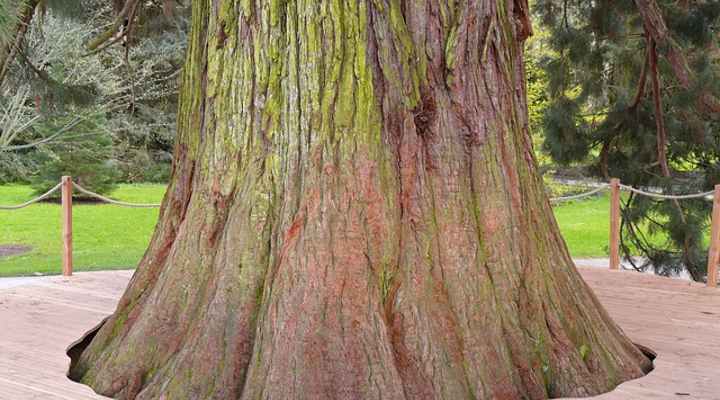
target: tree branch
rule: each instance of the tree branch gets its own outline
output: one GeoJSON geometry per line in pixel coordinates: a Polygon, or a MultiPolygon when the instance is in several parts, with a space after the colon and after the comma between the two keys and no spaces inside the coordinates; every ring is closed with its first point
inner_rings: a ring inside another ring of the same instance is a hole
{"type": "Polygon", "coordinates": [[[125,22],[127,18],[128,27],[132,22],[128,17],[135,8],[138,3],[138,0],[127,0],[118,15],[109,28],[92,40],[87,46],[90,51],[95,50],[102,45],[113,38],[117,34],[119,29],[125,22]]]}
{"type": "Polygon", "coordinates": [[[649,67],[650,59],[650,46],[648,42],[647,46],[645,58],[643,66],[641,70],[637,91],[633,102],[630,108],[635,109],[638,105],[645,93],[646,82],[647,78],[647,71],[649,67]]]}
{"type": "MultiPolygon", "coordinates": [[[[666,154],[667,150],[667,134],[664,122],[664,113],[663,113],[660,83],[657,61],[657,45],[653,38],[649,35],[648,41],[649,55],[649,63],[653,93],[653,99],[656,123],[657,151],[657,157],[663,176],[668,178],[672,177],[669,167],[666,154]]],[[[687,266],[689,261],[687,258],[690,253],[690,238],[686,235],[683,241],[684,252],[683,253],[683,261],[687,266]]],[[[671,200],[677,211],[681,221],[685,224],[687,221],[684,212],[678,200],[671,200]]]]}
{"type": "Polygon", "coordinates": [[[17,52],[23,60],[33,71],[40,78],[44,81],[48,83],[53,83],[51,78],[46,72],[41,70],[36,66],[33,63],[28,57],[22,49],[17,49],[17,52]]]}
{"type": "Polygon", "coordinates": [[[83,119],[80,117],[76,117],[75,119],[56,132],[49,136],[45,138],[28,144],[11,146],[7,146],[0,149],[0,151],[15,151],[32,148],[52,141],[71,129],[78,125],[83,119]]]}
{"type": "MultiPolygon", "coordinates": [[[[648,35],[655,43],[658,46],[665,50],[665,56],[676,78],[684,89],[689,89],[692,84],[692,73],[687,60],[681,48],[674,40],[670,34],[659,6],[655,0],[634,0],[637,6],[644,23],[645,29],[648,35]]],[[[707,113],[720,115],[720,101],[710,93],[705,92],[700,96],[699,103],[699,108],[707,113]]]]}
{"type": "Polygon", "coordinates": [[[652,86],[654,110],[655,112],[656,127],[657,157],[663,176],[667,177],[671,176],[666,154],[667,140],[667,134],[664,122],[664,114],[662,106],[662,102],[659,76],[657,62],[657,53],[656,44],[652,38],[648,38],[649,66],[652,86]]]}

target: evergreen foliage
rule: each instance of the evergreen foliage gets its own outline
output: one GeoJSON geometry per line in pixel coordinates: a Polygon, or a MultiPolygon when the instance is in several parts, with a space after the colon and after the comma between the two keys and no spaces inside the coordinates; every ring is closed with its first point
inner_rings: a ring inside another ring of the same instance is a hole
{"type": "MultiPolygon", "coordinates": [[[[101,0],[43,0],[38,3],[36,14],[16,56],[11,62],[8,75],[0,84],[0,93],[23,93],[21,112],[7,117],[20,122],[32,121],[4,149],[0,140],[0,180],[42,181],[44,175],[67,173],[64,150],[72,143],[97,149],[95,144],[109,141],[111,146],[95,155],[105,157],[97,165],[111,163],[119,174],[113,176],[125,181],[152,180],[167,180],[174,138],[178,80],[183,58],[188,28],[189,6],[178,5],[171,17],[164,11],[162,2],[142,2],[142,12],[137,15],[132,36],[99,50],[89,51],[87,45],[117,17],[117,11],[112,2],[101,0]],[[29,149],[24,147],[38,142],[43,144],[29,149]],[[80,119],[82,124],[62,125],[80,119]],[[53,171],[40,171],[41,166],[53,171]]],[[[0,113],[8,114],[10,97],[0,96],[0,113]]]]}
{"type": "Polygon", "coordinates": [[[84,16],[86,8],[85,8],[82,0],[41,0],[39,4],[41,11],[46,12],[49,8],[55,16],[66,18],[80,18],[84,16]]]}
{"type": "MultiPolygon", "coordinates": [[[[103,135],[94,135],[81,138],[66,137],[62,140],[54,144],[52,152],[41,152],[39,170],[31,179],[31,183],[37,194],[42,194],[56,185],[64,175],[72,176],[74,181],[86,188],[102,194],[107,193],[114,189],[119,176],[119,172],[111,159],[112,155],[112,141],[110,137],[103,135]]],[[[56,192],[55,197],[59,197],[59,193],[56,192]]],[[[94,126],[94,123],[86,123],[94,126]]],[[[58,129],[54,126],[52,130],[58,129]]]]}
{"type": "MultiPolygon", "coordinates": [[[[549,33],[546,42],[551,50],[542,61],[550,102],[543,116],[544,149],[561,165],[589,164],[593,173],[601,178],[618,177],[626,184],[667,193],[692,193],[709,190],[720,181],[720,140],[717,99],[720,94],[720,76],[717,28],[720,16],[720,1],[681,2],[666,0],[614,0],[578,1],[536,0],[534,9],[537,19],[549,33]],[[667,27],[668,35],[663,35],[663,24],[667,27]]],[[[662,275],[672,275],[685,268],[695,280],[705,280],[706,258],[702,232],[707,227],[711,204],[705,200],[661,201],[630,195],[624,203],[623,248],[626,255],[639,251],[649,262],[636,268],[647,269],[651,263],[662,275]],[[669,239],[658,247],[650,235],[664,231],[669,239]],[[650,236],[644,235],[641,227],[649,228],[650,236]]]]}
{"type": "Polygon", "coordinates": [[[18,5],[19,5],[17,1],[9,0],[0,1],[0,48],[10,41],[11,41],[15,31],[15,27],[18,21],[17,15],[18,5]]]}
{"type": "MultiPolygon", "coordinates": [[[[543,116],[548,107],[549,99],[546,90],[548,82],[547,74],[542,67],[541,62],[543,58],[547,53],[547,47],[545,44],[547,36],[546,32],[541,29],[536,29],[534,35],[530,37],[526,43],[525,73],[527,81],[527,91],[529,114],[529,127],[532,134],[534,147],[537,149],[541,148],[544,137],[543,132],[543,116]]],[[[552,161],[545,152],[537,151],[536,155],[541,170],[545,170],[551,167],[552,161]]]]}

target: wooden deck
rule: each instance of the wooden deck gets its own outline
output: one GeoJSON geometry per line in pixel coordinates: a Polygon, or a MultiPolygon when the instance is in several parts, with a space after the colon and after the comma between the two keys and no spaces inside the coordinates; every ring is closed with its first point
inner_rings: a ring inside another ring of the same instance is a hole
{"type": "Polygon", "coordinates": [[[624,383],[614,391],[596,398],[606,400],[687,399],[720,400],[720,289],[710,289],[701,284],[626,271],[614,271],[596,268],[579,268],[582,274],[613,318],[634,342],[649,347],[658,353],[654,371],[640,379],[624,383]]]}
{"type": "MultiPolygon", "coordinates": [[[[634,341],[652,348],[659,354],[654,371],[646,377],[623,384],[616,391],[597,397],[604,400],[681,399],[720,399],[720,290],[706,289],[703,285],[629,272],[621,272],[595,268],[580,268],[581,272],[615,319],[634,341]]],[[[68,360],[64,353],[66,346],[112,311],[131,275],[129,271],[80,273],[71,278],[52,277],[0,280],[0,388],[0,400],[82,400],[102,398],[86,387],[69,381],[65,376],[68,360]]]]}
{"type": "Polygon", "coordinates": [[[71,278],[53,277],[0,279],[0,400],[78,400],[103,399],[86,386],[74,383],[65,377],[69,361],[65,354],[66,347],[107,315],[112,312],[132,273],[128,271],[79,273],[71,278]]]}

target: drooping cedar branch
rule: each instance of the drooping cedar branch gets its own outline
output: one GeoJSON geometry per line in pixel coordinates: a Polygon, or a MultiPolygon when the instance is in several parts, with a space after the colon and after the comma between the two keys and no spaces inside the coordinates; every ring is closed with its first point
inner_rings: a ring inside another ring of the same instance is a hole
{"type": "Polygon", "coordinates": [[[653,98],[653,102],[655,113],[658,163],[659,163],[662,173],[666,177],[671,176],[667,158],[667,135],[665,127],[664,116],[662,101],[662,94],[657,62],[657,50],[655,41],[650,36],[647,41],[648,53],[648,65],[652,84],[653,98]]]}
{"type": "MultiPolygon", "coordinates": [[[[645,94],[645,90],[647,83],[647,74],[650,62],[651,55],[650,53],[651,49],[649,44],[646,49],[646,54],[644,60],[643,66],[638,80],[638,84],[636,94],[630,108],[637,108],[645,94]]],[[[646,43],[649,43],[651,40],[646,37],[646,43]]]]}
{"type": "MultiPolygon", "coordinates": [[[[116,13],[116,17],[107,29],[93,39],[87,44],[88,54],[94,54],[107,48],[121,40],[125,40],[130,43],[129,35],[131,36],[142,8],[148,6],[148,3],[137,0],[113,0],[113,7],[116,13]]],[[[168,17],[172,17],[176,4],[174,0],[162,0],[163,13],[168,17]]]]}
{"type": "Polygon", "coordinates": [[[120,399],[192,398],[197,399],[536,399],[597,394],[649,371],[651,363],[611,320],[575,270],[556,225],[532,152],[524,84],[523,41],[530,33],[527,2],[521,0],[453,2],[343,0],[333,1],[199,1],[193,1],[192,33],[183,75],[174,171],[154,237],[114,315],[71,350],[70,377],[87,384],[102,394],[120,399]]]}
{"type": "MultiPolygon", "coordinates": [[[[662,98],[662,93],[658,68],[658,63],[657,44],[646,27],[649,67],[652,85],[654,113],[655,111],[657,156],[658,162],[663,176],[667,178],[671,177],[671,173],[667,157],[667,136],[662,98]]],[[[686,222],[686,218],[683,210],[678,200],[674,199],[672,201],[682,222],[686,222]]],[[[689,249],[690,245],[690,238],[686,237],[683,243],[686,257],[690,253],[689,249]]]]}
{"type": "MultiPolygon", "coordinates": [[[[692,86],[694,77],[693,77],[686,58],[681,47],[672,38],[666,24],[660,8],[655,0],[635,0],[638,9],[643,21],[646,32],[656,45],[662,48],[664,56],[667,60],[677,80],[684,89],[688,89],[692,86]]],[[[711,116],[720,117],[720,102],[716,97],[709,93],[705,92],[700,97],[699,102],[700,109],[711,116]]]]}

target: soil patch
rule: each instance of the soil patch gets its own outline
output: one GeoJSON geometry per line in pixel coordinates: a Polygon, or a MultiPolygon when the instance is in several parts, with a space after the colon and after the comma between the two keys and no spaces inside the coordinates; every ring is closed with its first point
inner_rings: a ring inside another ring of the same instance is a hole
{"type": "Polygon", "coordinates": [[[0,258],[8,257],[10,256],[23,254],[28,252],[33,249],[31,246],[21,245],[15,245],[11,244],[9,245],[0,245],[0,258]]]}

